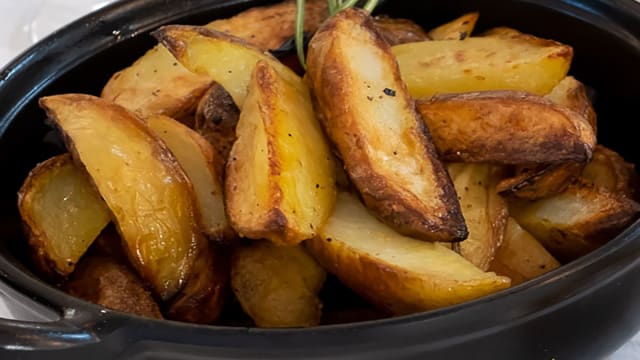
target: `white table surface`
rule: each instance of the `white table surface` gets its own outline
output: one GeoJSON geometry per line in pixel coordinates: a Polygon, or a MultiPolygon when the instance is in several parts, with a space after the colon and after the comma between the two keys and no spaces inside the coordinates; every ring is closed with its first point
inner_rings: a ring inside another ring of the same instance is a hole
{"type": "MultiPolygon", "coordinates": [[[[111,0],[0,0],[0,68],[26,48],[60,26],[110,1],[111,0]]],[[[640,360],[640,333],[611,356],[608,360],[640,360]]],[[[4,318],[11,317],[0,292],[0,317],[4,318]]]]}

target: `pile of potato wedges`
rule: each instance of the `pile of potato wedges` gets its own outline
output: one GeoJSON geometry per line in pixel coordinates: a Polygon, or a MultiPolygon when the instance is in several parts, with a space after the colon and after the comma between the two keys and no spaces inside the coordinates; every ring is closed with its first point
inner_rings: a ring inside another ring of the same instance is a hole
{"type": "Polygon", "coordinates": [[[17,194],[34,270],[70,294],[114,310],[155,318],[205,324],[241,324],[262,327],[302,327],[415,313],[470,301],[531,280],[602,246],[639,217],[636,167],[597,140],[597,117],[585,85],[571,75],[572,46],[504,27],[475,32],[479,13],[470,13],[429,30],[412,21],[348,9],[330,16],[324,0],[307,1],[304,28],[309,37],[305,70],[290,60],[296,55],[280,51],[294,36],[296,4],[292,0],[251,9],[204,25],[166,25],[151,33],[159,43],[130,66],[112,75],[100,94],[60,94],[40,98],[40,106],[65,142],[66,152],[36,165],[17,194]],[[367,304],[337,315],[325,312],[324,302],[340,303],[340,292],[326,290],[332,278],[367,304]]]}

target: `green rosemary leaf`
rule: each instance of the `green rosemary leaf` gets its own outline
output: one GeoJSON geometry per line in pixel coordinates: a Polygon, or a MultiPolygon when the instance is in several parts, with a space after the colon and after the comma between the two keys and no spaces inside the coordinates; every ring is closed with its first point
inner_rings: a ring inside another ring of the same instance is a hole
{"type": "Polygon", "coordinates": [[[305,4],[305,0],[296,0],[296,7],[297,11],[296,15],[295,32],[295,39],[297,54],[302,67],[306,70],[306,62],[304,50],[304,30],[305,4]]]}

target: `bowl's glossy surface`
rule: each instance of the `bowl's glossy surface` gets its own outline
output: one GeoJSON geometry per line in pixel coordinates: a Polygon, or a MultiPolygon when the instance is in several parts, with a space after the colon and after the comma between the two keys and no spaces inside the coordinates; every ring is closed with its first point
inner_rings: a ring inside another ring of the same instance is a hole
{"type": "MultiPolygon", "coordinates": [[[[32,275],[28,267],[16,207],[16,192],[31,168],[57,151],[42,140],[49,129],[44,123],[44,113],[36,106],[38,96],[68,92],[97,94],[112,73],[126,66],[155,44],[148,32],[165,23],[203,23],[232,14],[250,6],[269,1],[161,0],[132,0],[119,3],[91,15],[48,37],[0,72],[0,162],[3,166],[0,191],[0,277],[16,290],[64,314],[52,323],[30,324],[0,321],[0,345],[33,349],[19,354],[23,358],[42,358],[44,349],[60,349],[46,357],[110,358],[118,354],[126,358],[410,358],[572,359],[598,358],[612,352],[640,329],[640,226],[639,222],[597,251],[533,281],[470,303],[417,315],[372,322],[297,330],[266,330],[193,325],[144,319],[108,311],[65,295],[32,275]]],[[[631,0],[605,1],[533,1],[523,0],[423,1],[387,1],[379,11],[390,15],[411,18],[428,28],[469,11],[480,10],[479,30],[500,24],[574,45],[575,57],[571,73],[597,91],[594,106],[599,116],[599,141],[622,154],[627,160],[640,164],[640,153],[633,128],[640,92],[640,5],[631,0]]]]}

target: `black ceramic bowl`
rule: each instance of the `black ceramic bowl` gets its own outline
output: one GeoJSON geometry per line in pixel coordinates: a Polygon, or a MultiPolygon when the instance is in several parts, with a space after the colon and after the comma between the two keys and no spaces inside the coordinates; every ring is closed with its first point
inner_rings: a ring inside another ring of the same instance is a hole
{"type": "MultiPolygon", "coordinates": [[[[204,23],[268,1],[218,0],[133,0],[120,2],[84,18],[55,33],[23,54],[0,73],[0,162],[2,169],[0,192],[0,279],[5,282],[0,291],[22,302],[23,306],[12,310],[31,313],[32,322],[0,321],[0,346],[7,351],[0,356],[27,358],[160,358],[165,359],[186,358],[320,358],[539,359],[595,359],[610,354],[640,329],[640,223],[636,223],[602,248],[538,279],[487,297],[456,306],[420,314],[377,321],[305,329],[277,330],[196,325],[147,319],[115,312],[72,298],[37,278],[29,269],[16,206],[16,192],[30,169],[38,162],[52,155],[43,138],[49,129],[43,122],[44,114],[36,105],[39,96],[68,92],[97,94],[112,73],[126,66],[155,43],[147,33],[166,23],[204,23]]],[[[599,140],[631,161],[640,164],[635,125],[640,91],[640,5],[632,0],[545,0],[395,1],[385,2],[379,12],[413,19],[428,28],[472,10],[481,11],[479,30],[501,24],[572,45],[576,53],[571,73],[596,90],[595,106],[599,118],[599,140]]]]}

